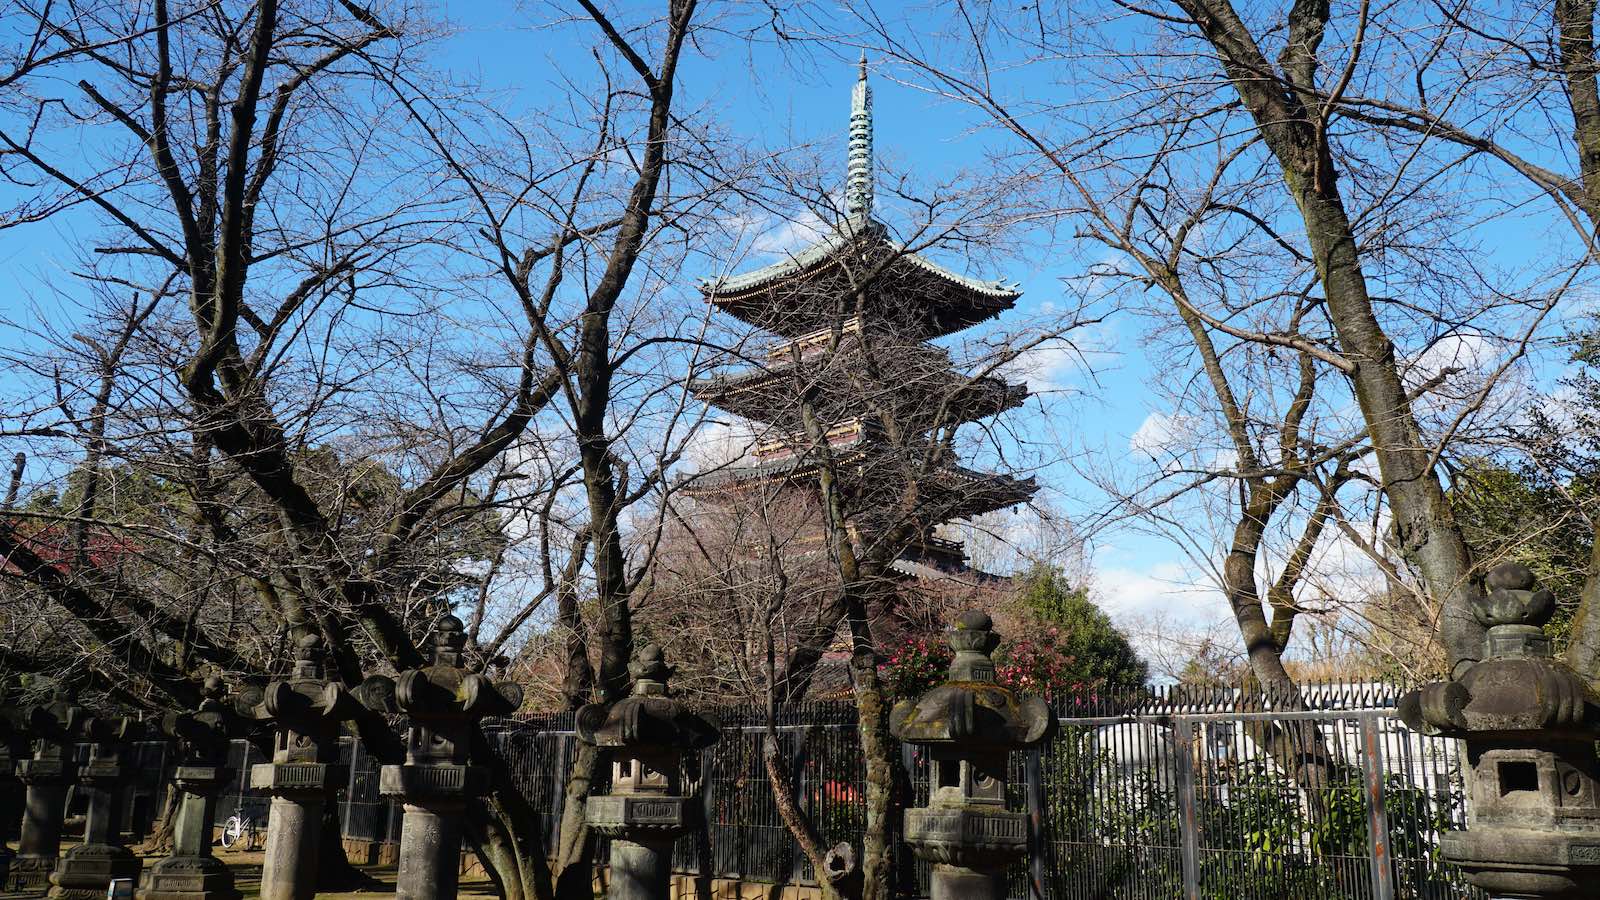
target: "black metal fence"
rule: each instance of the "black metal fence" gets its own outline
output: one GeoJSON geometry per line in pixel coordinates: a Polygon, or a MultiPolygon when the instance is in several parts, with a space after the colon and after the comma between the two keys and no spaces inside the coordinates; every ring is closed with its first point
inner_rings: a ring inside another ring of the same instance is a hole
{"type": "MultiPolygon", "coordinates": [[[[1465,819],[1459,742],[1412,733],[1392,715],[1399,688],[1370,685],[1311,685],[1292,706],[1267,696],[1173,687],[1057,703],[1062,728],[1042,748],[1013,756],[1010,803],[1030,813],[1030,859],[1013,875],[1011,897],[1044,900],[1269,900],[1481,898],[1437,858],[1439,836],[1465,819]]],[[[770,883],[814,883],[814,875],[779,818],[761,765],[766,723],[760,709],[717,709],[724,738],[685,767],[685,787],[703,803],[706,828],[679,841],[674,864],[682,872],[770,883]]],[[[865,820],[864,769],[852,705],[808,704],[782,709],[777,728],[798,801],[828,840],[859,843],[865,820]]],[[[541,811],[546,846],[554,846],[567,780],[577,750],[570,713],[495,723],[488,732],[534,809],[541,811]]],[[[397,841],[401,812],[377,794],[377,763],[356,744],[348,744],[351,781],[340,802],[345,837],[397,841]]],[[[897,801],[913,806],[927,801],[927,764],[915,747],[904,746],[899,755],[897,801]]],[[[901,848],[896,855],[897,881],[908,896],[927,896],[927,869],[901,848]]],[[[237,803],[225,798],[218,808],[225,814],[237,803]]]]}

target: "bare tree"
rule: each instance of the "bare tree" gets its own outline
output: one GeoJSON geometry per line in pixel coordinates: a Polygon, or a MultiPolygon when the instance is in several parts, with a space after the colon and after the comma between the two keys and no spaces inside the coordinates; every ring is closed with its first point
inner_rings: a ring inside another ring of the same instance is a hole
{"type": "MultiPolygon", "coordinates": [[[[31,447],[34,479],[68,490],[27,492],[0,523],[7,597],[6,665],[67,672],[87,660],[97,690],[129,705],[189,704],[207,671],[252,680],[282,669],[293,635],[322,632],[345,683],[421,664],[419,641],[450,606],[468,603],[479,666],[513,652],[546,599],[574,624],[581,585],[593,584],[600,615],[591,632],[573,628],[572,660],[597,658],[592,678],[577,666],[567,690],[569,704],[624,696],[632,647],[630,598],[654,546],[650,522],[630,537],[624,511],[666,489],[664,475],[692,430],[681,382],[654,377],[674,340],[665,303],[674,267],[714,223],[731,179],[699,163],[671,182],[667,170],[695,153],[697,120],[672,105],[680,58],[693,29],[693,0],[624,22],[590,4],[578,24],[597,45],[598,93],[575,81],[566,106],[519,121],[449,85],[426,66],[436,26],[409,9],[375,12],[349,2],[156,4],[16,8],[25,21],[0,130],[0,165],[24,198],[0,220],[7,227],[68,220],[96,239],[76,247],[81,278],[54,289],[88,294],[97,325],[56,327],[40,305],[11,322],[34,338],[5,357],[17,380],[0,435],[31,447]]],[[[474,748],[498,773],[495,813],[471,825],[508,897],[557,894],[531,813],[488,745],[474,748]]],[[[564,891],[588,893],[590,847],[580,815],[597,756],[576,767],[557,861],[564,891]]],[[[365,727],[362,736],[380,758],[395,752],[393,735],[365,727]]]]}

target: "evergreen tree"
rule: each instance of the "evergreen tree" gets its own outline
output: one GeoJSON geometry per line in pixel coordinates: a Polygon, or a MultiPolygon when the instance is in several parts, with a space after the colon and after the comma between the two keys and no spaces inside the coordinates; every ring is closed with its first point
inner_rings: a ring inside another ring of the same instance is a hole
{"type": "MultiPolygon", "coordinates": [[[[1034,640],[1048,640],[1066,661],[1059,680],[1116,689],[1142,686],[1148,675],[1148,668],[1126,636],[1090,598],[1085,588],[1072,586],[1060,571],[1050,567],[1039,566],[1023,578],[1019,596],[1020,604],[1028,615],[1044,627],[1044,632],[1034,640]]],[[[1010,656],[1016,658],[1028,641],[1024,638],[1011,648],[1010,656]]]]}

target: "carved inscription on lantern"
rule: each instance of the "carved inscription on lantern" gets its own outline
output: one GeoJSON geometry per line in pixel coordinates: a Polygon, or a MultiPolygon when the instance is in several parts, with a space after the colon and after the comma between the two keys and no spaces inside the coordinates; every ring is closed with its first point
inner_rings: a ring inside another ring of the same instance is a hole
{"type": "Polygon", "coordinates": [[[1573,845],[1570,851],[1570,860],[1572,864],[1591,865],[1600,864],[1600,845],[1573,845]]]}
{"type": "Polygon", "coordinates": [[[321,763],[264,763],[255,765],[251,769],[250,783],[252,788],[264,790],[321,790],[331,781],[341,781],[340,771],[344,768],[321,763]]]}
{"type": "Polygon", "coordinates": [[[655,823],[678,824],[682,818],[682,800],[632,800],[628,806],[628,818],[632,821],[640,823],[655,823]]]}
{"type": "Polygon", "coordinates": [[[927,840],[950,841],[988,845],[1026,843],[1026,817],[1020,813],[976,812],[970,809],[950,809],[925,808],[906,810],[906,828],[908,835],[927,840]]]}

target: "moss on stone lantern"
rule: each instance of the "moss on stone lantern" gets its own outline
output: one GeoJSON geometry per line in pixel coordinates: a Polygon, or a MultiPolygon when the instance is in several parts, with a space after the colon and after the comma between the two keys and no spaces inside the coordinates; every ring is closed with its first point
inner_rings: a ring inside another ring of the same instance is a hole
{"type": "Polygon", "coordinates": [[[932,900],[999,900],[1005,897],[1005,868],[1023,857],[1028,849],[1026,815],[1005,808],[1009,754],[1043,741],[1057,725],[1054,713],[1041,698],[1021,696],[996,682],[992,655],[1000,640],[987,613],[969,610],[946,633],[954,655],[946,682],[913,699],[897,702],[890,715],[890,731],[900,740],[925,749],[930,763],[930,798],[928,806],[905,811],[904,835],[915,854],[933,864],[932,900]]]}

